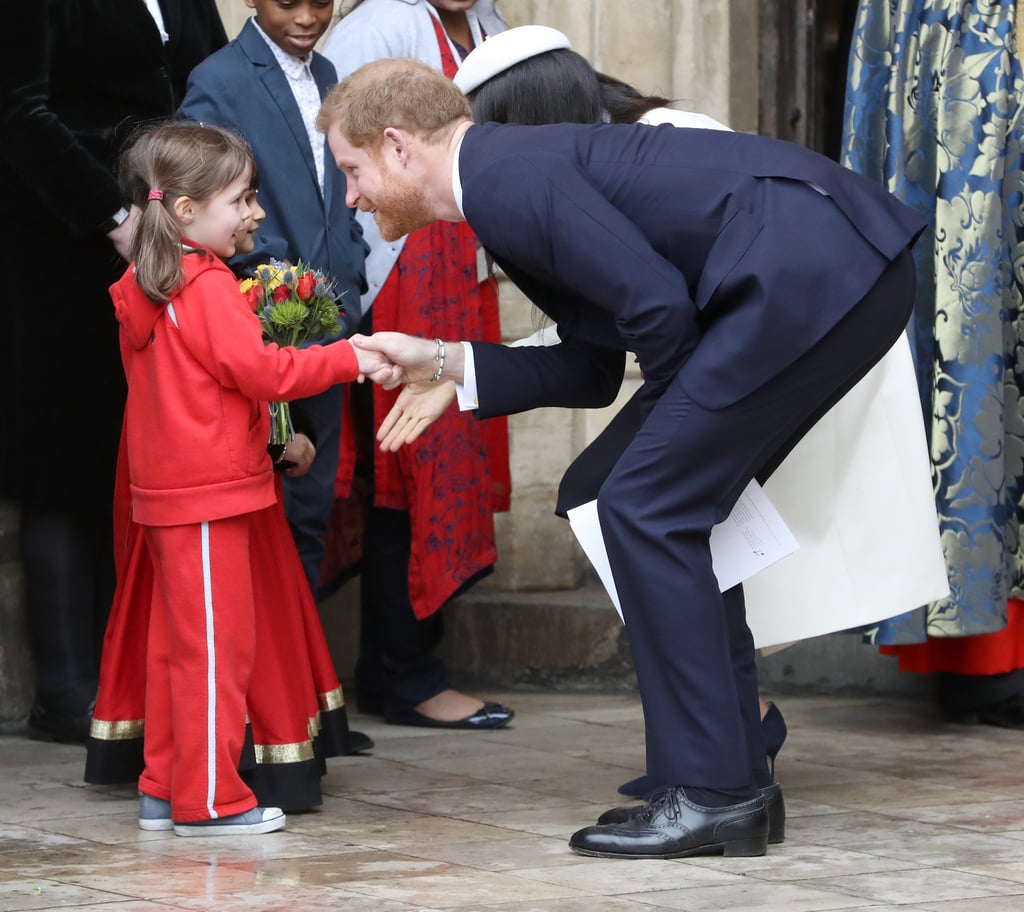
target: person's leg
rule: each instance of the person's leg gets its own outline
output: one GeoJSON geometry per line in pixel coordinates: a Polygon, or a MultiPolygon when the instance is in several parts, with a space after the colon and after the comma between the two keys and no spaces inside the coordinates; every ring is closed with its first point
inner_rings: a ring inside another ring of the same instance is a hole
{"type": "Polygon", "coordinates": [[[730,624],[711,564],[709,537],[711,527],[725,518],[748,482],[781,451],[792,448],[794,433],[806,429],[809,416],[822,414],[847,392],[890,347],[904,325],[913,285],[913,263],[907,252],[887,269],[874,288],[829,335],[768,385],[726,408],[705,410],[686,393],[686,365],[657,404],[601,490],[598,500],[600,517],[629,629],[639,675],[648,716],[648,769],[653,776],[669,783],[731,788],[748,782],[752,758],[745,741],[741,700],[732,669],[753,663],[753,644],[737,616],[730,624]],[[738,748],[741,755],[723,756],[738,748]]]}
{"type": "Polygon", "coordinates": [[[36,674],[36,694],[29,721],[30,736],[38,738],[86,742],[88,735],[91,710],[96,697],[102,638],[114,590],[111,517],[108,510],[69,512],[26,505],[22,507],[20,536],[27,619],[36,674]]]}
{"type": "MultiPolygon", "coordinates": [[[[245,515],[213,522],[173,527],[146,527],[145,534],[155,562],[155,586],[161,591],[153,606],[166,612],[166,643],[171,736],[173,743],[170,784],[173,818],[176,823],[221,818],[245,812],[257,806],[254,795],[239,777],[238,765],[245,734],[246,698],[254,654],[254,635],[252,585],[249,567],[249,517],[245,515]]],[[[149,782],[145,774],[140,782],[141,791],[161,797],[165,782],[149,782]]]]}
{"type": "Polygon", "coordinates": [[[315,599],[320,587],[321,571],[324,555],[324,537],[327,533],[330,515],[335,499],[335,481],[338,469],[343,392],[339,384],[322,393],[293,403],[293,410],[301,413],[315,440],[316,455],[309,470],[305,475],[295,478],[286,476],[283,480],[285,510],[296,546],[311,590],[315,599]]]}
{"type": "MultiPolygon", "coordinates": [[[[738,817],[747,817],[743,797],[754,793],[753,771],[763,764],[764,743],[759,733],[753,644],[742,615],[742,600],[720,592],[712,567],[709,539],[711,528],[727,516],[747,483],[804,429],[811,415],[821,414],[851,388],[888,349],[904,326],[908,301],[912,301],[913,267],[907,252],[887,269],[873,289],[827,337],[768,385],[720,411],[704,409],[686,393],[686,365],[661,398],[603,486],[598,498],[599,516],[630,637],[646,720],[648,774],[679,789],[670,789],[671,817],[693,800],[706,807],[734,804],[738,817]]],[[[588,828],[573,836],[573,848],[586,854],[665,854],[666,833],[652,838],[641,831],[643,822],[630,821],[625,832],[588,828]]],[[[738,826],[732,852],[759,851],[738,826]]],[[[662,813],[653,803],[650,814],[662,813]]]]}
{"type": "Polygon", "coordinates": [[[367,522],[361,583],[361,616],[365,631],[361,633],[361,648],[357,680],[360,690],[374,686],[373,672],[383,689],[380,698],[380,710],[386,717],[402,714],[450,687],[445,665],[435,653],[443,635],[443,623],[440,612],[421,620],[416,617],[409,599],[408,578],[410,534],[409,515],[406,511],[372,508],[367,522]]]}
{"type": "Polygon", "coordinates": [[[161,586],[154,585],[152,591],[146,660],[143,744],[144,767],[139,779],[140,805],[139,820],[143,829],[171,829],[173,825],[170,801],[174,762],[174,742],[168,638],[169,611],[161,586]]]}

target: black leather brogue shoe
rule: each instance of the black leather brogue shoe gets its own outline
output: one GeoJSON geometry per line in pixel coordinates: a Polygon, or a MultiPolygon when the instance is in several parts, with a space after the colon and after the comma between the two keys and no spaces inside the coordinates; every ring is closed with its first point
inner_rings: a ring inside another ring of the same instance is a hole
{"type": "MultiPolygon", "coordinates": [[[[785,836],[786,813],[784,800],[781,787],[777,782],[759,789],[759,793],[764,799],[769,822],[768,844],[780,844],[784,842],[785,836]]],[[[622,823],[645,808],[647,804],[635,804],[616,807],[604,812],[597,820],[597,825],[605,825],[622,823]]]]}
{"type": "Polygon", "coordinates": [[[568,842],[573,851],[587,856],[634,858],[673,858],[709,854],[722,854],[728,857],[747,857],[765,855],[769,824],[764,798],[760,794],[748,801],[720,808],[710,808],[695,804],[687,798],[682,787],[662,789],[652,796],[650,803],[622,822],[588,827],[574,833],[568,842]]]}

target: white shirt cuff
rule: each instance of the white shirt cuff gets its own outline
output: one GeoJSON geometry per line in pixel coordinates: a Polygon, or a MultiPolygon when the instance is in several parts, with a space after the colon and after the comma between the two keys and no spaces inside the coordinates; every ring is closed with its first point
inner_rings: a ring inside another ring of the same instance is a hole
{"type": "Polygon", "coordinates": [[[475,364],[473,353],[472,344],[468,342],[461,342],[464,350],[464,379],[462,383],[456,383],[456,390],[460,411],[474,410],[478,408],[477,384],[475,372],[475,364]]]}

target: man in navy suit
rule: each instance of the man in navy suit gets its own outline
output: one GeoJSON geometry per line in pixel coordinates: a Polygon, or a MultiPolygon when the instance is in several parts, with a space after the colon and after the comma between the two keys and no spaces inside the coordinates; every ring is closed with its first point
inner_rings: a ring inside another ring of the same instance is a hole
{"type": "MultiPolygon", "coordinates": [[[[300,260],[335,280],[350,332],[360,320],[360,295],[365,289],[365,244],[353,211],[345,206],[345,178],[327,161],[325,141],[313,125],[320,101],[337,80],[333,64],[312,49],[330,23],[334,5],[320,0],[245,0],[256,11],[235,40],[193,70],[178,115],[224,127],[244,136],[252,147],[260,177],[259,200],[267,215],[256,234],[254,252],[231,260],[230,265],[239,272],[274,258],[295,263],[300,260]]],[[[316,456],[307,475],[283,478],[286,513],[314,596],[317,592],[338,463],[342,392],[339,385],[322,394],[292,403],[293,417],[316,444],[316,456]]]]}
{"type": "MultiPolygon", "coordinates": [[[[466,220],[507,275],[556,323],[562,344],[548,347],[513,347],[378,334],[355,342],[388,354],[413,384],[452,379],[481,418],[543,406],[586,407],[610,404],[621,382],[626,351],[636,354],[643,372],[638,429],[598,492],[598,513],[632,646],[647,728],[648,773],[670,786],[625,822],[587,827],[574,834],[569,845],[581,854],[615,857],[675,857],[708,852],[763,855],[770,830],[766,798],[779,792],[768,771],[759,717],[753,642],[745,621],[742,587],[720,593],[712,567],[709,537],[751,479],[777,463],[811,425],[893,345],[909,319],[915,279],[909,248],[924,226],[915,214],[871,183],[803,148],[762,137],[669,127],[472,125],[465,102],[428,69],[406,61],[378,61],[354,73],[328,96],[319,118],[337,165],[348,177],[348,203],[375,213],[383,236],[396,236],[434,219],[466,220]]],[[[385,446],[409,441],[431,417],[409,396],[386,423],[385,446]]]]}

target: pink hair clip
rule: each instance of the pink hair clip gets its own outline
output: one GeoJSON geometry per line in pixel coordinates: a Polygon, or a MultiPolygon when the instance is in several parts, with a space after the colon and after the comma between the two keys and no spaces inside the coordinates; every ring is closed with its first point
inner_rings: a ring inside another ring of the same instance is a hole
{"type": "Polygon", "coordinates": [[[159,189],[150,189],[148,192],[148,200],[153,201],[151,200],[162,201],[164,198],[164,192],[159,189]]]}

